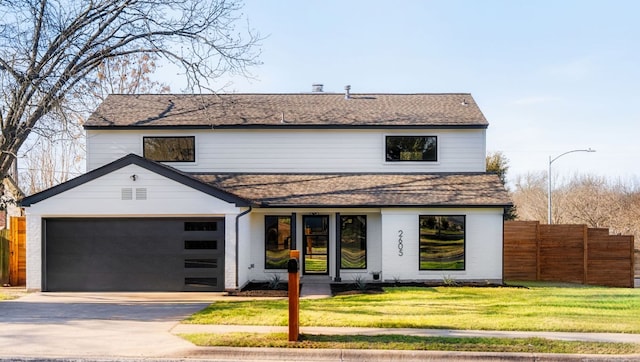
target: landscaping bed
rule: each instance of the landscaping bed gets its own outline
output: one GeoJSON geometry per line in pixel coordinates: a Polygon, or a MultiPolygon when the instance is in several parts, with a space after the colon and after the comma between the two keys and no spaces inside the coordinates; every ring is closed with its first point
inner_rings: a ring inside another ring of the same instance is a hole
{"type": "MultiPolygon", "coordinates": [[[[422,288],[449,287],[458,287],[462,286],[475,287],[506,287],[509,285],[496,283],[480,282],[461,282],[451,283],[434,281],[428,282],[377,282],[354,282],[332,283],[330,284],[332,296],[346,295],[367,294],[380,294],[384,292],[384,288],[397,287],[418,287],[422,288]]],[[[229,296],[253,297],[288,297],[288,283],[284,282],[280,282],[276,284],[272,282],[250,282],[240,290],[227,292],[229,296]]]]}
{"type": "Polygon", "coordinates": [[[343,295],[366,294],[379,294],[384,292],[384,288],[397,287],[419,287],[424,288],[447,287],[447,286],[454,287],[466,286],[471,287],[507,287],[507,284],[501,284],[485,282],[457,282],[454,284],[450,283],[433,281],[434,282],[369,282],[365,283],[361,282],[341,283],[331,283],[331,291],[333,296],[343,295]]]}
{"type": "Polygon", "coordinates": [[[282,282],[275,284],[271,282],[249,282],[245,287],[238,291],[232,291],[228,292],[228,296],[256,297],[288,297],[288,283],[282,282]]]}

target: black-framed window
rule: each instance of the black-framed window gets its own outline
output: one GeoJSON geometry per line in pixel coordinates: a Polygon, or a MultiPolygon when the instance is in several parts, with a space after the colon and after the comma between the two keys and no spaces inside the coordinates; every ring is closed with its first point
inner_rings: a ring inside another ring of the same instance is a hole
{"type": "Polygon", "coordinates": [[[425,162],[433,162],[437,161],[437,136],[386,136],[385,143],[386,162],[408,162],[412,161],[425,162]]]}
{"type": "Polygon", "coordinates": [[[265,269],[286,269],[288,261],[290,257],[291,237],[291,216],[265,216],[265,269]]]}
{"type": "Polygon", "coordinates": [[[465,216],[461,215],[419,215],[419,270],[465,270],[465,216]]]}
{"type": "Polygon", "coordinates": [[[195,162],[195,136],[181,136],[179,137],[143,137],[143,156],[148,159],[160,162],[195,162]]]}
{"type": "Polygon", "coordinates": [[[340,228],[341,239],[341,269],[367,269],[367,263],[366,247],[367,241],[367,228],[366,215],[340,215],[341,229],[340,228]]]}

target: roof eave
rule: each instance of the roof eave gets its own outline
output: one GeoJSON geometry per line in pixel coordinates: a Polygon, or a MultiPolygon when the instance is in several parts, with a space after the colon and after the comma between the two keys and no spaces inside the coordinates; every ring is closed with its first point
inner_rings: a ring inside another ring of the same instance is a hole
{"type": "Polygon", "coordinates": [[[462,208],[471,208],[475,209],[486,208],[503,208],[512,207],[513,203],[485,204],[334,204],[274,204],[258,203],[253,207],[268,208],[462,208]]]}
{"type": "Polygon", "coordinates": [[[217,129],[487,129],[489,124],[454,124],[432,125],[421,125],[417,124],[407,125],[345,125],[328,124],[326,125],[310,124],[261,125],[254,124],[252,125],[159,125],[141,126],[131,125],[125,126],[107,125],[103,126],[93,125],[87,125],[83,126],[85,130],[138,130],[142,129],[151,130],[176,129],[186,130],[217,129]]]}

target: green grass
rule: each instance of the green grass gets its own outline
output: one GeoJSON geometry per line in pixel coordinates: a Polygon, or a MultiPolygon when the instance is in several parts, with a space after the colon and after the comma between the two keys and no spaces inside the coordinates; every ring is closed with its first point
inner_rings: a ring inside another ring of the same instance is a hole
{"type": "Polygon", "coordinates": [[[427,337],[396,335],[364,336],[360,335],[302,335],[299,343],[290,343],[286,333],[261,334],[249,333],[228,333],[226,334],[186,334],[180,336],[199,346],[265,347],[292,348],[370,349],[407,350],[471,351],[491,352],[558,353],[599,354],[625,354],[640,353],[640,345],[621,343],[582,342],[570,341],[559,341],[537,338],[516,339],[506,338],[479,338],[427,337]]]}
{"type": "Polygon", "coordinates": [[[12,297],[6,294],[0,293],[0,301],[3,300],[7,300],[12,299],[12,297]]]}
{"type": "MultiPolygon", "coordinates": [[[[640,289],[632,289],[554,285],[539,283],[528,283],[529,288],[483,288],[461,287],[409,288],[387,288],[384,294],[368,294],[344,296],[314,300],[301,300],[300,322],[302,326],[339,326],[397,328],[474,329],[483,330],[550,331],[640,333],[640,289]]],[[[184,323],[207,324],[272,325],[287,326],[288,310],[287,299],[279,300],[227,301],[215,303],[187,319],[184,323]]]]}
{"type": "Polygon", "coordinates": [[[0,301],[6,300],[10,300],[15,299],[19,296],[15,294],[11,294],[0,292],[0,301]]]}

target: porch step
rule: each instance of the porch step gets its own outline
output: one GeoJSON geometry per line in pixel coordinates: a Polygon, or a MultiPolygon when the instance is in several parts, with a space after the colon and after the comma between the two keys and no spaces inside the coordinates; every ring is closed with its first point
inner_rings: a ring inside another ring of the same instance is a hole
{"type": "Polygon", "coordinates": [[[324,276],[304,276],[301,281],[302,286],[300,294],[300,297],[306,299],[316,299],[332,297],[330,285],[331,281],[330,277],[324,276]]]}

